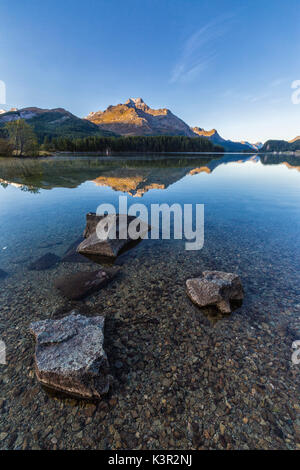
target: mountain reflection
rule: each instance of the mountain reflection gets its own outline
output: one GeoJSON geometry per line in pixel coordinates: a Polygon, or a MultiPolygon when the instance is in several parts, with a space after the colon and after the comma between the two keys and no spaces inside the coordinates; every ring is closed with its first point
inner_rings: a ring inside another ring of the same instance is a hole
{"type": "Polygon", "coordinates": [[[109,187],[116,191],[120,191],[136,197],[141,197],[150,190],[162,190],[181,179],[187,175],[196,175],[202,173],[211,174],[218,166],[232,163],[259,162],[264,165],[276,165],[281,164],[290,169],[300,170],[299,158],[291,155],[260,155],[238,154],[227,154],[225,155],[208,155],[202,156],[180,155],[168,156],[164,155],[127,157],[59,157],[44,159],[0,159],[0,185],[4,188],[12,186],[21,190],[36,193],[41,189],[48,190],[55,188],[75,188],[88,181],[93,182],[96,186],[109,187]]]}

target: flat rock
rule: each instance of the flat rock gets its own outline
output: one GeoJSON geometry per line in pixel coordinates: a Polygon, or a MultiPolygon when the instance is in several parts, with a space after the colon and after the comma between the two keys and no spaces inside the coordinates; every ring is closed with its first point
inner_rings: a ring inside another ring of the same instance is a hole
{"type": "Polygon", "coordinates": [[[102,315],[88,318],[74,312],[60,320],[45,320],[31,323],[30,331],[36,339],[35,358],[35,367],[38,380],[44,385],[50,388],[76,397],[92,399],[98,399],[109,390],[109,366],[106,354],[103,348],[105,319],[102,315]]]}
{"type": "Polygon", "coordinates": [[[1,269],[0,270],[0,279],[3,279],[9,275],[4,271],[1,269]]]}
{"type": "Polygon", "coordinates": [[[60,257],[54,254],[49,252],[44,255],[29,265],[28,268],[30,270],[44,270],[48,269],[52,267],[60,261],[60,257]]]}
{"type": "Polygon", "coordinates": [[[186,283],[187,294],[194,303],[200,307],[214,305],[223,313],[230,313],[231,311],[230,301],[238,300],[242,300],[244,296],[243,288],[239,276],[235,274],[218,271],[204,271],[201,277],[187,280],[186,283]]]}
{"type": "Polygon", "coordinates": [[[79,244],[83,241],[83,237],[80,237],[72,243],[67,249],[61,259],[61,262],[78,263],[86,263],[91,261],[85,257],[81,255],[76,251],[79,244]]]}
{"type": "Polygon", "coordinates": [[[83,235],[84,235],[85,240],[80,243],[77,249],[77,252],[85,256],[89,256],[93,255],[111,258],[116,258],[121,250],[133,243],[143,238],[144,235],[150,230],[150,226],[141,220],[133,216],[119,214],[107,216],[103,215],[99,216],[94,213],[88,213],[86,217],[86,227],[83,235]],[[115,235],[112,227],[108,230],[105,238],[99,238],[99,233],[97,233],[97,225],[105,219],[115,224],[116,228],[115,235]],[[136,238],[132,237],[128,231],[131,222],[137,225],[140,236],[136,238]]]}
{"type": "Polygon", "coordinates": [[[97,271],[87,271],[79,272],[62,277],[57,280],[54,285],[64,296],[71,300],[79,300],[99,290],[100,288],[105,286],[109,281],[113,279],[115,275],[119,272],[120,268],[116,267],[104,268],[100,267],[97,271]]]}

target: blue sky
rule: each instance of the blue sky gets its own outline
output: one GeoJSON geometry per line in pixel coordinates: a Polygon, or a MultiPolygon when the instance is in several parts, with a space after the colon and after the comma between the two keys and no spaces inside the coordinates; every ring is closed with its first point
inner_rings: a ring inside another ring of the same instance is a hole
{"type": "Polygon", "coordinates": [[[216,128],[223,137],[235,140],[264,141],[269,138],[290,139],[300,134],[300,106],[292,103],[292,82],[300,79],[300,4],[299,0],[121,0],[43,0],[1,0],[0,7],[0,80],[5,81],[7,89],[6,103],[20,107],[35,106],[47,108],[64,107],[79,116],[125,101],[130,97],[141,97],[152,107],[167,107],[192,126],[197,125],[206,129],[216,128]]]}

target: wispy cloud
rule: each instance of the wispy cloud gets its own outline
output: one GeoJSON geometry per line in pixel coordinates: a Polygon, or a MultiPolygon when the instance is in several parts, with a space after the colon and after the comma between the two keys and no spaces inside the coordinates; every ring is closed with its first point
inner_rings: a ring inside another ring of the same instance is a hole
{"type": "Polygon", "coordinates": [[[229,30],[229,22],[232,16],[223,16],[208,23],[200,28],[187,38],[183,46],[178,60],[171,73],[170,81],[171,83],[182,82],[189,82],[195,79],[201,71],[207,68],[217,55],[217,40],[221,37],[229,30]]]}
{"type": "Polygon", "coordinates": [[[221,93],[222,98],[228,99],[228,98],[232,101],[241,101],[250,103],[267,102],[265,103],[276,104],[282,102],[282,92],[281,87],[285,84],[290,82],[287,78],[275,78],[268,83],[263,89],[258,90],[254,92],[247,92],[244,90],[228,89],[221,93]],[[277,95],[280,91],[280,96],[277,95]]]}
{"type": "Polygon", "coordinates": [[[272,89],[273,88],[278,87],[287,82],[288,80],[288,78],[284,78],[280,77],[282,78],[277,78],[272,81],[269,85],[272,89]]]}
{"type": "Polygon", "coordinates": [[[244,102],[253,103],[265,100],[271,96],[271,92],[255,93],[248,93],[243,91],[231,90],[226,90],[225,92],[221,93],[222,98],[230,99],[232,102],[235,101],[239,101],[244,102]]]}

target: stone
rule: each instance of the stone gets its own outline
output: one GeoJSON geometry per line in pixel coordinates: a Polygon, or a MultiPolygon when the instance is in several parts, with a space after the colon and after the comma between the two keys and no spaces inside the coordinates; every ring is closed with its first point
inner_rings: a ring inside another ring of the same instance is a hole
{"type": "Polygon", "coordinates": [[[3,279],[9,275],[4,271],[1,269],[0,270],[0,279],[3,279]]]}
{"type": "Polygon", "coordinates": [[[75,397],[91,399],[100,399],[102,395],[107,393],[109,389],[109,366],[106,354],[103,348],[104,336],[104,326],[105,318],[101,316],[87,318],[73,311],[70,315],[58,320],[45,320],[31,323],[30,331],[36,339],[35,358],[35,365],[36,375],[41,384],[54,390],[62,392],[75,397]]]}
{"type": "Polygon", "coordinates": [[[194,303],[200,307],[214,305],[223,313],[231,313],[231,308],[230,301],[237,300],[242,300],[244,296],[243,288],[239,276],[235,274],[218,271],[204,271],[202,277],[187,280],[186,283],[187,294],[194,303]]]}
{"type": "Polygon", "coordinates": [[[114,364],[117,369],[121,369],[123,367],[123,363],[121,361],[117,360],[114,364]]]}
{"type": "Polygon", "coordinates": [[[86,258],[87,257],[81,255],[76,251],[79,244],[83,241],[83,237],[80,237],[72,243],[67,249],[64,254],[61,260],[61,262],[79,263],[83,263],[90,262],[90,260],[86,258]]]}
{"type": "Polygon", "coordinates": [[[97,291],[102,287],[103,287],[116,276],[120,269],[119,267],[102,268],[102,267],[96,271],[82,271],[72,274],[67,274],[55,281],[54,286],[66,297],[71,300],[80,300],[97,291]]]}
{"type": "Polygon", "coordinates": [[[116,214],[118,215],[99,216],[94,213],[88,213],[86,217],[86,227],[83,235],[85,239],[78,245],[77,252],[85,256],[92,256],[94,255],[102,257],[115,259],[121,251],[132,244],[136,243],[144,237],[150,229],[150,226],[141,220],[133,216],[116,214]],[[98,225],[101,221],[109,223],[109,228],[104,238],[99,238],[96,230],[98,225]],[[139,238],[132,238],[128,232],[128,228],[131,223],[136,224],[139,229],[139,238]],[[115,236],[114,235],[114,226],[116,227],[115,236]],[[122,233],[124,230],[124,235],[122,238],[122,233]]]}
{"type": "Polygon", "coordinates": [[[44,255],[29,265],[28,268],[30,270],[45,270],[50,268],[54,266],[61,259],[56,255],[54,254],[49,252],[44,255]]]}

